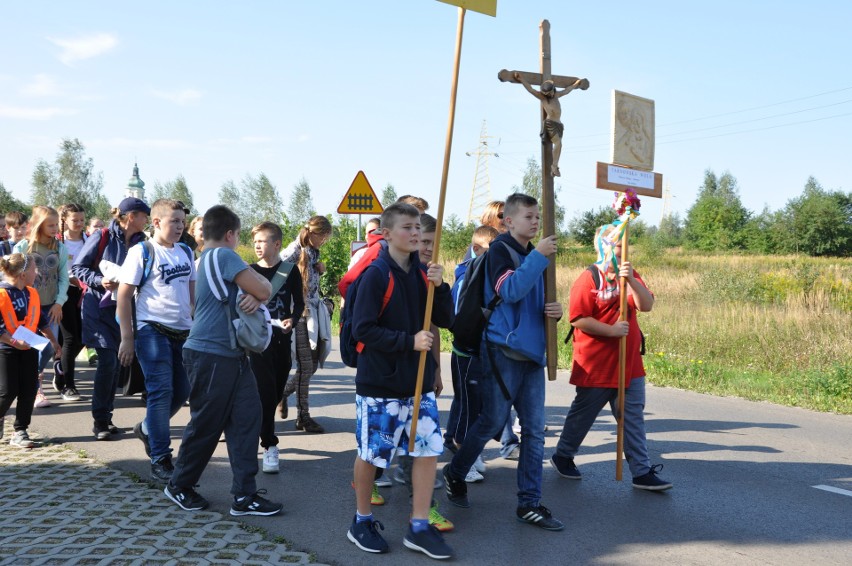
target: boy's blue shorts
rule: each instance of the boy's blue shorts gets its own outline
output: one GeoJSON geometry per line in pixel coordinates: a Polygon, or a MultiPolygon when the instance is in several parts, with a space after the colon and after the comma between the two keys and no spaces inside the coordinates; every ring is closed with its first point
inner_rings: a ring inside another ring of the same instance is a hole
{"type": "MultiPolygon", "coordinates": [[[[358,447],[358,457],[367,462],[380,468],[388,468],[395,453],[408,454],[408,447],[413,403],[414,397],[400,399],[365,397],[356,394],[356,435],[358,447]]],[[[409,454],[413,457],[423,457],[440,456],[443,452],[443,443],[436,400],[434,392],[429,392],[421,396],[416,435],[415,451],[409,454]]]]}

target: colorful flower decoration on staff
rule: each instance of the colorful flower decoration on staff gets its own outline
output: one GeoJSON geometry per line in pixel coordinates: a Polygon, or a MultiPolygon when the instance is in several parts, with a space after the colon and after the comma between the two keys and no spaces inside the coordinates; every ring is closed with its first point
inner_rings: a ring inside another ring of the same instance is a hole
{"type": "Polygon", "coordinates": [[[603,276],[601,287],[597,292],[600,300],[611,300],[619,295],[617,275],[619,271],[618,262],[615,253],[615,246],[622,241],[628,222],[638,217],[641,204],[637,194],[631,188],[624,192],[616,192],[612,207],[616,212],[618,216],[612,223],[602,226],[598,232],[594,243],[598,256],[597,266],[603,276]],[[612,272],[608,272],[607,265],[612,265],[612,272]]]}

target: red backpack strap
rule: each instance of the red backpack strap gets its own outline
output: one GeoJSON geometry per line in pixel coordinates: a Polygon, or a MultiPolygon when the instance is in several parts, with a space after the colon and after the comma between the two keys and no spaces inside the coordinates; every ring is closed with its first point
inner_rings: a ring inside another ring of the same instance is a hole
{"type": "MultiPolygon", "coordinates": [[[[387,287],[382,299],[382,305],[379,312],[378,318],[380,318],[384,312],[392,296],[395,285],[393,275],[389,270],[388,276],[389,278],[387,287]]],[[[364,343],[359,341],[356,345],[356,352],[361,353],[365,347],[364,343]]]]}
{"type": "Polygon", "coordinates": [[[108,243],[109,235],[109,228],[102,228],[100,231],[101,237],[98,243],[98,252],[92,266],[93,269],[97,269],[99,264],[103,257],[105,249],[108,243]]]}

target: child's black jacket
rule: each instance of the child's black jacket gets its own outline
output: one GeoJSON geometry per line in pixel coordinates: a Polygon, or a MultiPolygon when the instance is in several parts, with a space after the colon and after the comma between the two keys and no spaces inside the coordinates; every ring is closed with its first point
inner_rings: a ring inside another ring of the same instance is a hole
{"type": "MultiPolygon", "coordinates": [[[[407,273],[393,260],[387,250],[383,249],[379,255],[390,267],[390,274],[394,279],[394,289],[387,306],[380,319],[378,316],[388,281],[383,279],[380,269],[367,268],[361,276],[357,300],[352,315],[352,333],[355,340],[364,343],[364,348],[359,357],[356,378],[356,393],[363,396],[389,398],[401,398],[414,396],[420,352],[413,351],[414,335],[422,330],[427,290],[419,268],[420,262],[417,252],[411,253],[411,267],[407,273]]],[[[452,325],[454,317],[450,287],[446,282],[435,289],[432,314],[432,323],[445,329],[452,325]]],[[[427,361],[423,381],[423,393],[433,390],[434,373],[435,369],[433,357],[430,352],[426,357],[427,361]]]]}

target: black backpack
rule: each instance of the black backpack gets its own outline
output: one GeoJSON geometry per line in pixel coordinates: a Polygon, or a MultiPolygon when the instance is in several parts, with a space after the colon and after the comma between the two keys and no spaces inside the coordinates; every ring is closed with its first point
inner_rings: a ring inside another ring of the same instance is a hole
{"type": "MultiPolygon", "coordinates": [[[[451,329],[454,336],[452,347],[466,355],[478,357],[483,334],[491,315],[502,300],[498,293],[486,306],[485,301],[485,282],[487,278],[487,259],[489,251],[486,251],[471,262],[466,271],[464,279],[459,290],[455,321],[451,329]]],[[[516,268],[520,265],[521,261],[518,253],[509,246],[506,246],[516,268]]],[[[492,245],[501,245],[496,242],[492,245]]]]}
{"type": "MultiPolygon", "coordinates": [[[[592,264],[585,269],[591,273],[595,288],[600,288],[600,272],[596,265],[592,264]]],[[[640,336],[641,340],[640,347],[640,355],[645,355],[646,351],[645,335],[640,331],[640,336]]],[[[572,340],[575,328],[572,323],[563,343],[567,344],[572,340]]]]}

